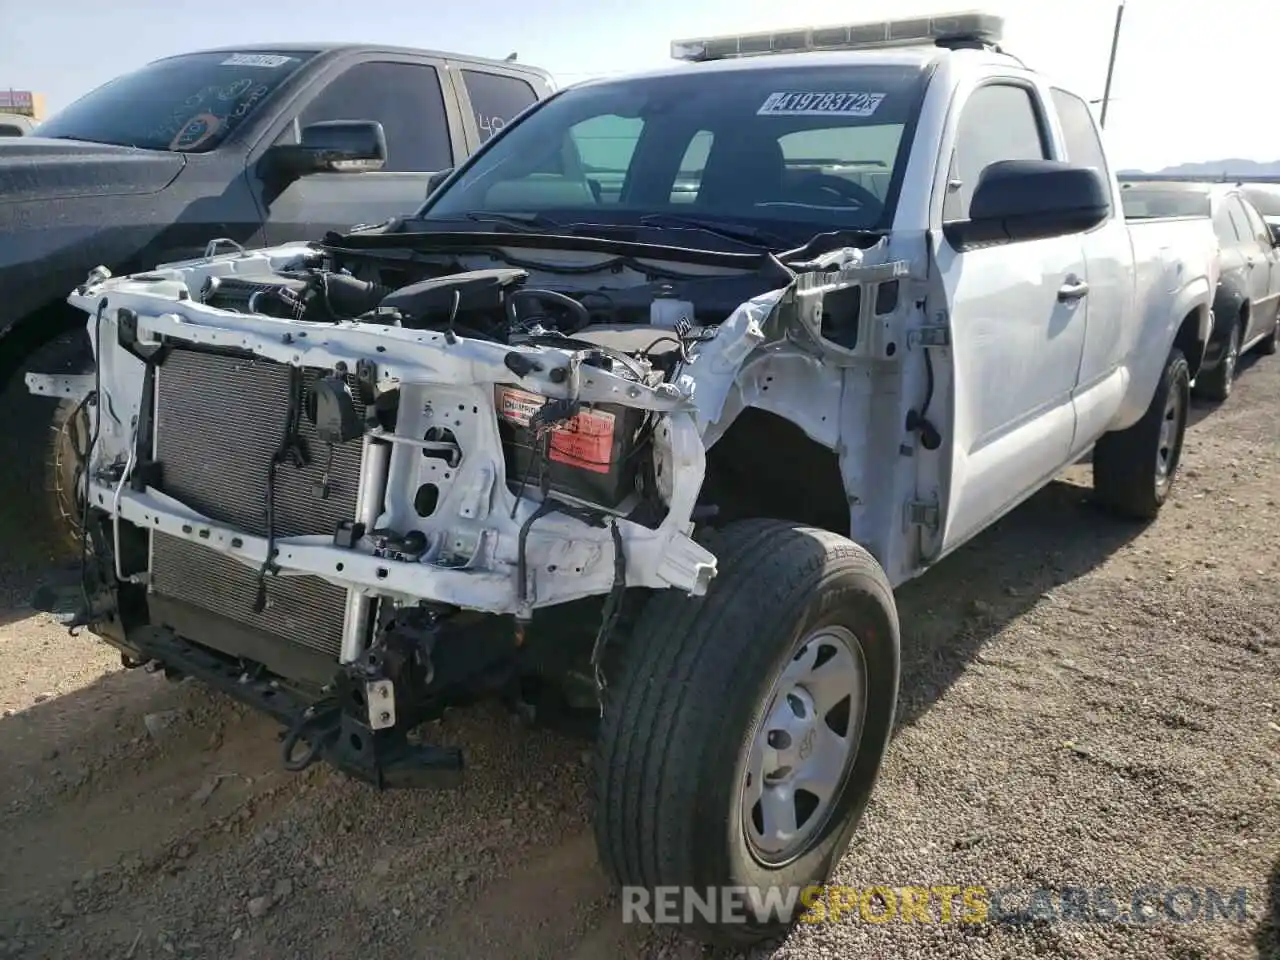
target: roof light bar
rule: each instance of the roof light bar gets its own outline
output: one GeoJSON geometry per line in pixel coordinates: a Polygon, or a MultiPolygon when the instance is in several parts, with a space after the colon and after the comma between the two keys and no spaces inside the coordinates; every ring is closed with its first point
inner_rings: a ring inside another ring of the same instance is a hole
{"type": "Polygon", "coordinates": [[[692,62],[698,62],[777,53],[850,50],[966,41],[995,46],[1002,40],[1004,20],[1001,16],[980,11],[966,11],[924,17],[805,28],[672,41],[671,58],[692,62]]]}

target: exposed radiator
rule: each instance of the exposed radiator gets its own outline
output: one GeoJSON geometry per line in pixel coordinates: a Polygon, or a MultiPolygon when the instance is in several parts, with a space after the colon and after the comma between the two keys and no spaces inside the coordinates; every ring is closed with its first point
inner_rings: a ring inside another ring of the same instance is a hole
{"type": "MultiPolygon", "coordinates": [[[[268,464],[281,443],[288,409],[289,367],[271,362],[174,350],[157,372],[156,458],[162,463],[162,490],[209,517],[259,536],[266,536],[266,499],[268,464]]],[[[338,659],[346,591],[314,576],[267,576],[265,610],[256,614],[257,571],[205,548],[168,535],[152,533],[152,589],[159,594],[189,603],[292,643],[304,645],[338,659]]],[[[335,447],[330,465],[328,447],[316,441],[312,425],[303,415],[299,432],[309,452],[309,463],[300,469],[286,462],[277,467],[274,488],[275,536],[331,535],[339,522],[355,516],[361,449],[358,441],[335,447]],[[329,495],[323,498],[317,489],[329,464],[329,495]]],[[[318,371],[306,370],[304,390],[317,380],[318,371]]]]}

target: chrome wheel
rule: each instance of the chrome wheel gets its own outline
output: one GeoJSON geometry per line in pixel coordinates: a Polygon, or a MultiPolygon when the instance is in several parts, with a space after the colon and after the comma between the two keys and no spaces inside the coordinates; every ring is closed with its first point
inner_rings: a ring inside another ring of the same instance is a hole
{"type": "Polygon", "coordinates": [[[773,685],[762,720],[751,736],[742,787],[742,816],[744,832],[754,858],[771,868],[783,865],[804,854],[821,835],[857,754],[866,701],[866,669],[858,639],[844,626],[826,626],[809,635],[773,685]]]}
{"type": "Polygon", "coordinates": [[[1157,487],[1163,487],[1169,480],[1177,462],[1181,423],[1183,412],[1183,395],[1181,391],[1170,388],[1166,401],[1159,433],[1156,468],[1157,487]]]}

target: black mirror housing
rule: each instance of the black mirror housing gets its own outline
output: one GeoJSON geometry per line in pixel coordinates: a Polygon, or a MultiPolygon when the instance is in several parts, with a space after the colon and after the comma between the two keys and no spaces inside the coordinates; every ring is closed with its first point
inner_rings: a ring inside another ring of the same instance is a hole
{"type": "Polygon", "coordinates": [[[960,248],[979,244],[1013,242],[1061,236],[1087,231],[1101,224],[1112,214],[1112,204],[1108,184],[1096,170],[1051,160],[1012,160],[992,163],[982,171],[970,205],[970,220],[944,224],[944,233],[953,246],[960,248]]]}
{"type": "Polygon", "coordinates": [[[385,165],[388,155],[385,133],[381,123],[374,121],[358,121],[338,120],[312,123],[302,129],[298,145],[278,145],[270,151],[271,165],[286,176],[297,177],[320,172],[353,173],[377,171],[385,165]]]}
{"type": "Polygon", "coordinates": [[[1280,246],[1280,223],[1269,223],[1268,225],[1272,240],[1273,246],[1280,246]]]}
{"type": "Polygon", "coordinates": [[[426,196],[430,197],[435,191],[452,173],[454,168],[450,167],[431,174],[428,179],[427,184],[426,196]]]}

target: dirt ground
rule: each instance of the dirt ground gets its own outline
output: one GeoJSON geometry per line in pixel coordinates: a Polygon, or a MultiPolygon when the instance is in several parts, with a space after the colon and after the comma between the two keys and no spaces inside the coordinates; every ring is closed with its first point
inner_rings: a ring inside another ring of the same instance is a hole
{"type": "MultiPolygon", "coordinates": [[[[1114,522],[1087,504],[1087,473],[1073,472],[900,594],[905,660],[899,727],[874,800],[838,876],[851,885],[1113,886],[1122,898],[1141,884],[1248,889],[1247,921],[1135,924],[1034,923],[1022,926],[845,922],[803,927],[761,957],[1275,957],[1280,856],[1280,361],[1246,362],[1236,394],[1220,409],[1197,408],[1174,503],[1148,529],[1114,522]]],[[[37,473],[18,451],[42,404],[14,393],[2,399],[0,528],[0,956],[94,958],[556,957],[565,960],[705,956],[698,946],[621,922],[620,907],[596,864],[584,744],[520,727],[497,708],[445,717],[438,736],[467,748],[471,776],[456,793],[379,794],[320,767],[298,776],[281,771],[274,725],[199,687],[121,668],[114,652],[87,634],[72,638],[24,604],[46,560],[48,546],[26,528],[37,473]]]]}

